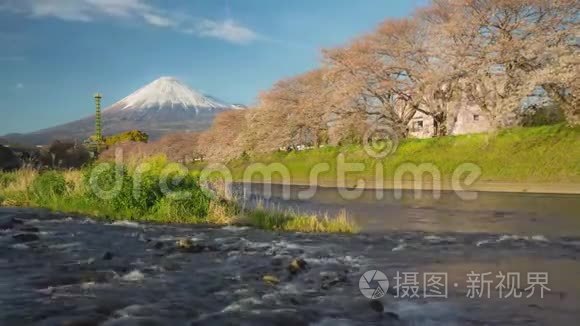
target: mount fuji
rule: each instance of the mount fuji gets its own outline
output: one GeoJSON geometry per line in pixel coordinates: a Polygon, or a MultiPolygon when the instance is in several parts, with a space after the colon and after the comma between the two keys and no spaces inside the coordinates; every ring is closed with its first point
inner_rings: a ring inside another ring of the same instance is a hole
{"type": "Polygon", "coordinates": [[[205,110],[209,110],[233,108],[233,106],[206,95],[200,93],[172,77],[161,77],[140,89],[113,105],[105,111],[109,114],[115,112],[145,112],[150,113],[162,110],[171,110],[184,111],[188,112],[192,110],[198,113],[205,110]]]}
{"type": "MultiPolygon", "coordinates": [[[[205,95],[195,90],[173,77],[161,77],[143,87],[111,106],[103,110],[102,115],[103,132],[104,136],[130,130],[136,129],[146,132],[154,140],[167,133],[189,131],[201,131],[209,128],[216,114],[223,111],[244,108],[239,105],[231,105],[210,96],[205,95]]],[[[84,140],[94,133],[95,115],[61,125],[26,134],[11,134],[1,137],[10,142],[29,145],[43,145],[57,139],[62,140],[84,140]]]]}

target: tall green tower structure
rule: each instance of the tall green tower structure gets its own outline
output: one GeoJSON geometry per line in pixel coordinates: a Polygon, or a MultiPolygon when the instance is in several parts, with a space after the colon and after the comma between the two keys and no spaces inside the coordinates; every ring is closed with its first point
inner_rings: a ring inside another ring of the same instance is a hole
{"type": "Polygon", "coordinates": [[[103,142],[102,131],[101,105],[102,94],[98,93],[94,94],[94,95],[96,111],[95,114],[95,128],[94,141],[96,145],[97,149],[98,152],[103,142]]]}

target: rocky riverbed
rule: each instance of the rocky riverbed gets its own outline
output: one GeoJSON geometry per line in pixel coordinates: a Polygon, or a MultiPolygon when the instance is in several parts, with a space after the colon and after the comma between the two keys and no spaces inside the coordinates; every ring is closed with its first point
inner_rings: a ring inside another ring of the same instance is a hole
{"type": "Polygon", "coordinates": [[[518,236],[511,234],[467,233],[435,233],[392,231],[381,234],[340,235],[336,234],[295,234],[270,232],[243,227],[215,227],[137,224],[132,222],[103,222],[40,210],[0,208],[0,325],[333,325],[472,325],[541,324],[576,325],[580,317],[580,239],[572,237],[518,236]],[[379,300],[368,300],[359,290],[359,279],[367,270],[380,270],[388,276],[391,286],[379,300]],[[522,273],[522,283],[516,290],[523,294],[522,298],[501,299],[495,276],[501,271],[522,273]],[[423,290],[423,274],[432,272],[446,273],[448,298],[425,298],[423,290]],[[392,286],[397,272],[416,272],[419,276],[418,297],[398,295],[392,286]],[[489,273],[494,280],[489,293],[470,299],[467,273],[489,273]],[[529,298],[524,275],[529,272],[544,272],[549,274],[548,290],[542,299],[537,292],[529,298]]]}

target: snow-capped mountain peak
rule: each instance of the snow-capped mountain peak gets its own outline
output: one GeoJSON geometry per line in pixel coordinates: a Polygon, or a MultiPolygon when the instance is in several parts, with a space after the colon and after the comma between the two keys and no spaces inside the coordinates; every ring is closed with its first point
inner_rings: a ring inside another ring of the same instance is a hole
{"type": "MultiPolygon", "coordinates": [[[[173,77],[161,77],[136,91],[103,111],[102,118],[102,126],[104,135],[110,135],[131,130],[139,130],[148,134],[151,140],[159,139],[163,135],[176,132],[194,132],[206,130],[211,126],[217,114],[225,111],[246,108],[240,105],[231,105],[197,91],[173,77]]],[[[12,138],[11,142],[35,145],[40,144],[47,144],[56,139],[63,140],[72,139],[82,141],[94,134],[95,116],[90,116],[82,119],[12,138]]]]}
{"type": "Polygon", "coordinates": [[[119,110],[123,111],[134,110],[143,110],[168,108],[199,111],[200,110],[225,109],[231,109],[232,105],[226,103],[201,93],[191,88],[174,77],[162,77],[141,88],[125,98],[111,106],[110,110],[119,110]]]}

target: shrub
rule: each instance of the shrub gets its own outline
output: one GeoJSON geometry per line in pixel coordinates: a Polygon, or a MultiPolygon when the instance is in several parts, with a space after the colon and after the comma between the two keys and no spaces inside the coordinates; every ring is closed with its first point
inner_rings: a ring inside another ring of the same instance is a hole
{"type": "Polygon", "coordinates": [[[565,122],[565,116],[561,110],[557,107],[551,106],[532,106],[527,109],[524,114],[522,121],[522,125],[528,127],[551,125],[565,122]]]}
{"type": "Polygon", "coordinates": [[[168,197],[164,197],[158,201],[153,209],[153,215],[155,220],[175,222],[195,223],[200,222],[207,222],[206,218],[207,218],[210,203],[209,199],[199,201],[191,199],[177,199],[170,196],[168,197]]]}
{"type": "Polygon", "coordinates": [[[144,163],[147,165],[140,165],[133,168],[121,167],[117,168],[111,165],[99,165],[94,169],[85,171],[84,186],[90,198],[100,205],[108,205],[114,210],[121,210],[131,212],[132,217],[148,215],[159,217],[165,216],[174,220],[187,217],[206,218],[209,207],[210,197],[199,185],[198,177],[194,175],[181,170],[178,165],[167,165],[167,161],[162,158],[153,158],[144,163]]]}
{"type": "Polygon", "coordinates": [[[34,203],[38,205],[48,205],[53,203],[64,195],[67,190],[66,180],[62,174],[56,171],[49,171],[42,173],[32,182],[30,192],[31,198],[34,203]]]}
{"type": "Polygon", "coordinates": [[[148,134],[139,130],[132,130],[120,133],[106,137],[105,137],[104,141],[107,146],[112,146],[119,143],[126,142],[138,142],[147,143],[149,138],[148,134]]]}
{"type": "Polygon", "coordinates": [[[101,165],[93,169],[86,169],[84,175],[84,186],[87,191],[87,197],[98,205],[106,205],[115,210],[120,210],[135,207],[133,200],[133,180],[128,174],[127,168],[123,167],[117,168],[112,165],[107,166],[101,165]]]}

